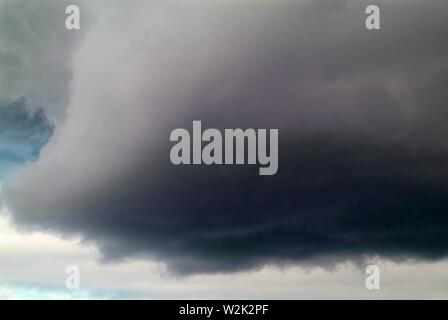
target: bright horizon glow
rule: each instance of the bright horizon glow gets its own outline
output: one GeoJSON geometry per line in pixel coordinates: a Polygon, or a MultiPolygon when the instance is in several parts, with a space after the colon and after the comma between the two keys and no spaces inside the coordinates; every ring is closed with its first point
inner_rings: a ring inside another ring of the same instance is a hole
{"type": "Polygon", "coordinates": [[[411,299],[426,298],[447,299],[448,278],[446,271],[448,267],[448,260],[429,263],[424,262],[412,263],[396,263],[382,260],[378,261],[382,274],[381,290],[371,291],[364,288],[364,272],[352,264],[341,264],[334,270],[325,270],[321,268],[306,269],[296,266],[282,268],[267,266],[259,270],[225,274],[210,274],[185,277],[173,276],[166,273],[163,264],[148,260],[129,260],[118,263],[103,263],[97,249],[92,245],[83,244],[80,239],[66,239],[43,232],[24,233],[17,230],[6,217],[10,214],[4,208],[0,213],[0,299],[186,299],[307,299],[311,298],[334,299],[357,299],[398,298],[411,299]],[[65,289],[65,266],[72,264],[79,264],[81,271],[81,290],[73,292],[65,289]]]}

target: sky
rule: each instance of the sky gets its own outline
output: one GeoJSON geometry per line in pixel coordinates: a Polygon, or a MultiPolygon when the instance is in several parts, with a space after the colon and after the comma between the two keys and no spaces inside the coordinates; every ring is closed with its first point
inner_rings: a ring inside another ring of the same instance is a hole
{"type": "Polygon", "coordinates": [[[448,4],[444,1],[375,1],[381,10],[381,30],[367,30],[364,25],[367,0],[231,1],[107,1],[0,0],[0,298],[52,299],[273,298],[297,299],[316,298],[447,298],[448,208],[448,153],[445,124],[448,71],[448,4]],[[175,166],[169,161],[171,130],[190,127],[195,119],[208,128],[275,128],[279,130],[279,170],[274,176],[259,176],[253,166],[175,166]],[[374,262],[381,268],[381,290],[366,290],[364,267],[374,262]],[[65,29],[65,6],[76,3],[81,8],[81,30],[65,29]],[[80,266],[82,288],[74,293],[65,289],[66,265],[80,266]]]}

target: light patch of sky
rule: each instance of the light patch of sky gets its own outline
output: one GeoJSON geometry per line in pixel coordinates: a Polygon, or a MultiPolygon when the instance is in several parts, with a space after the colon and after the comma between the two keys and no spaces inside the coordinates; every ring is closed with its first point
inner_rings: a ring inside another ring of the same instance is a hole
{"type": "Polygon", "coordinates": [[[16,286],[0,286],[0,300],[69,300],[78,299],[82,300],[89,299],[94,299],[97,298],[93,296],[87,291],[81,291],[73,293],[67,291],[57,290],[45,290],[37,288],[16,286]]]}
{"type": "Polygon", "coordinates": [[[0,100],[0,182],[7,177],[14,175],[15,171],[19,170],[21,166],[28,161],[33,161],[37,160],[40,151],[50,138],[53,132],[53,126],[45,116],[42,110],[31,112],[28,109],[25,99],[20,99],[13,102],[7,102],[0,100]]]}
{"type": "Polygon", "coordinates": [[[332,270],[317,268],[306,269],[299,266],[283,267],[266,266],[261,269],[231,274],[206,274],[183,277],[168,274],[163,263],[149,259],[133,259],[112,263],[104,263],[94,245],[84,242],[79,237],[71,238],[63,238],[55,234],[25,230],[18,230],[8,219],[10,212],[3,208],[0,212],[0,299],[191,299],[307,299],[311,298],[332,299],[388,299],[392,298],[415,299],[429,298],[440,299],[448,299],[448,261],[399,263],[381,260],[377,262],[381,272],[381,290],[367,290],[365,286],[366,273],[350,263],[343,264],[332,270]],[[80,290],[71,291],[65,288],[65,268],[69,265],[78,265],[81,272],[80,290]]]}

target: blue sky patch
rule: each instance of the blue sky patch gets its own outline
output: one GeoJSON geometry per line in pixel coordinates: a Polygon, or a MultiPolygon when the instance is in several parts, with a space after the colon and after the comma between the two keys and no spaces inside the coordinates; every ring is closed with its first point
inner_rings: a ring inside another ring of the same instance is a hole
{"type": "Polygon", "coordinates": [[[8,171],[21,165],[28,161],[32,161],[36,160],[42,147],[47,143],[53,132],[53,126],[45,116],[44,112],[40,109],[37,111],[29,111],[24,98],[10,103],[0,102],[0,182],[4,177],[8,171]]]}

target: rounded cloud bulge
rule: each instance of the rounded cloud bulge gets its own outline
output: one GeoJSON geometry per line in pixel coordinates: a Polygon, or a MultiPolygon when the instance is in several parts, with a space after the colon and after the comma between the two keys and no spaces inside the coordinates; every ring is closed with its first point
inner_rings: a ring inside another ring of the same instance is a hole
{"type": "Polygon", "coordinates": [[[398,6],[388,2],[381,3],[386,32],[369,33],[363,26],[365,5],[360,1],[283,1],[277,2],[261,1],[137,1],[127,4],[98,1],[88,7],[93,18],[69,61],[71,77],[64,119],[56,123],[53,135],[36,162],[28,163],[14,180],[5,183],[2,198],[18,225],[49,230],[66,235],[79,234],[97,245],[106,259],[148,256],[162,260],[176,273],[224,272],[248,269],[265,264],[299,263],[324,265],[374,255],[399,260],[404,258],[435,259],[446,256],[448,250],[447,183],[445,165],[448,151],[441,137],[447,130],[438,119],[445,115],[443,104],[448,97],[441,84],[448,80],[447,45],[442,36],[448,31],[447,7],[434,2],[405,1],[398,6]],[[195,119],[208,128],[279,128],[279,167],[276,176],[259,176],[254,166],[175,166],[170,161],[170,132],[177,128],[190,129],[195,119]]]}

